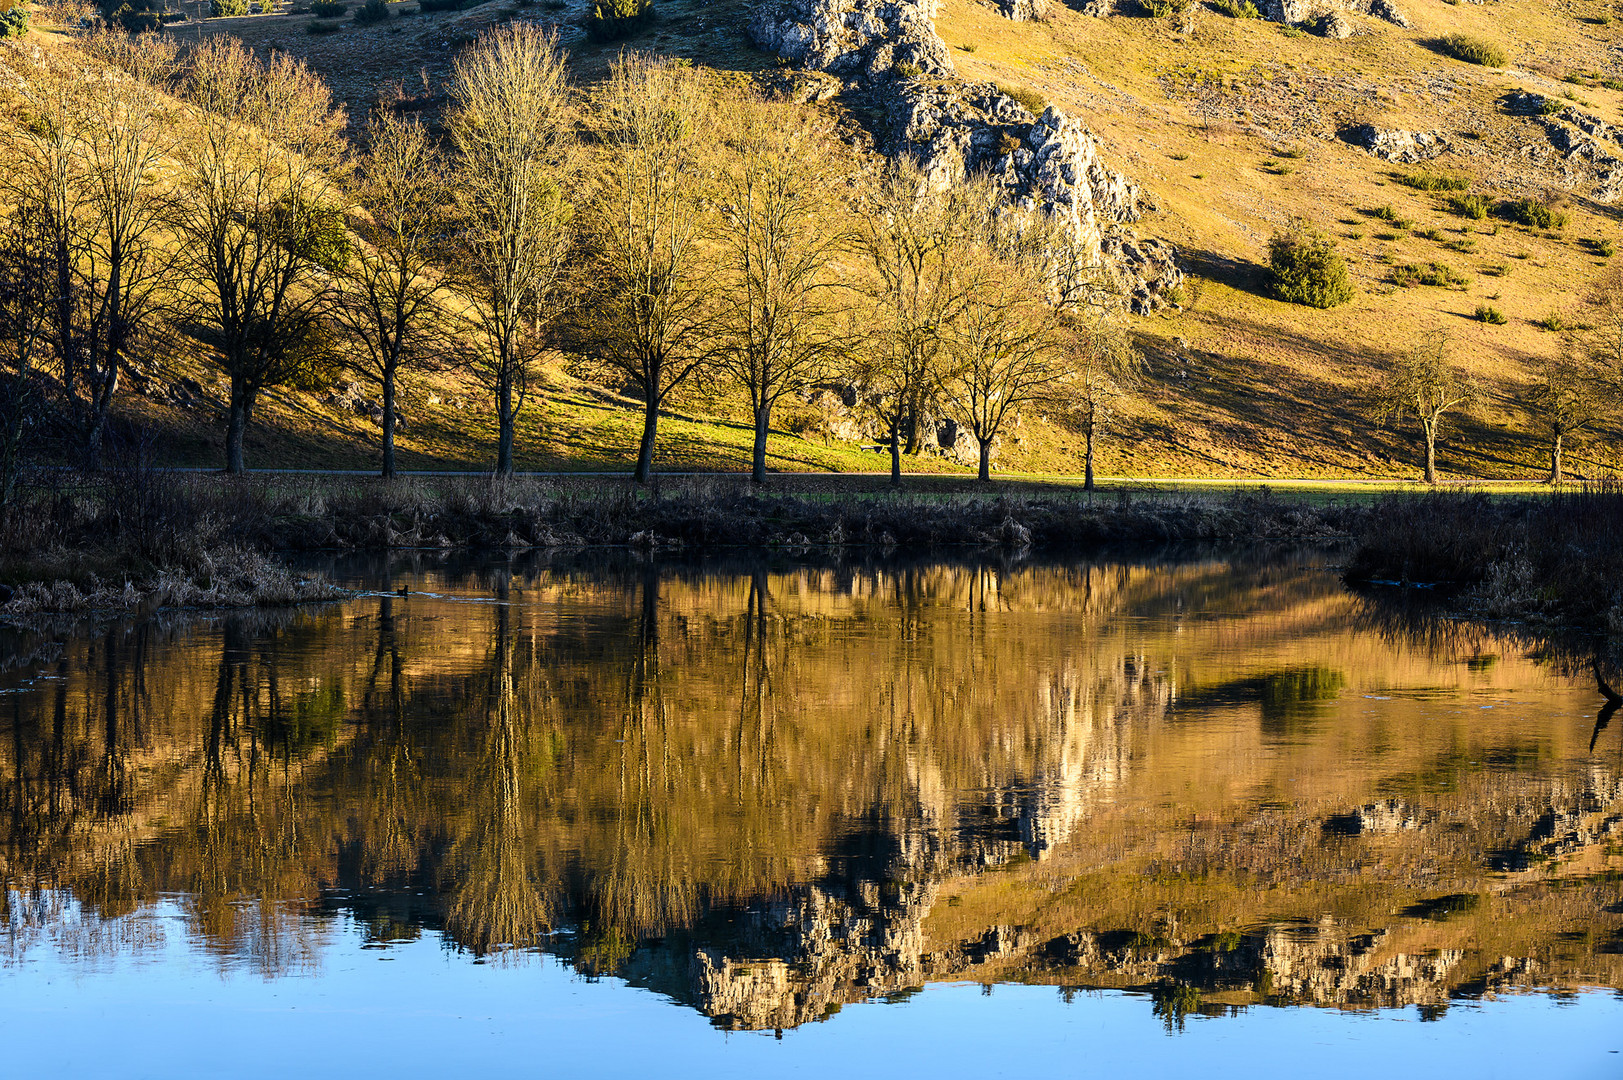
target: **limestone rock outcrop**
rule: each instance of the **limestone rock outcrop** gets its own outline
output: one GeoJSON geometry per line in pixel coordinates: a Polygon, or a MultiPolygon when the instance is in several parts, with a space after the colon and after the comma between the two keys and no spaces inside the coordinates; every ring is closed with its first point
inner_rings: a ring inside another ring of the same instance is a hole
{"type": "Polygon", "coordinates": [[[1259,7],[1264,17],[1272,21],[1293,25],[1310,24],[1333,12],[1367,15],[1403,28],[1409,28],[1411,24],[1406,15],[1390,0],[1263,0],[1259,7]]]}
{"type": "Polygon", "coordinates": [[[874,84],[902,74],[950,75],[954,69],[945,43],[936,32],[932,21],[937,11],[936,0],[770,0],[753,10],[748,33],[756,45],[798,65],[874,84]]]}
{"type": "MultiPolygon", "coordinates": [[[[1139,238],[1125,226],[1138,219],[1145,202],[1137,185],[1101,162],[1093,135],[1080,122],[1049,106],[1040,118],[992,84],[956,81],[947,48],[933,26],[938,0],[767,0],[751,15],[750,36],[759,46],[803,67],[839,76],[857,86],[888,95],[888,154],[909,153],[919,161],[930,183],[940,188],[984,171],[1003,184],[1017,210],[1057,216],[1081,263],[1106,266],[1122,279],[1132,310],[1142,313],[1166,305],[1184,279],[1170,244],[1139,238]]],[[[1039,17],[1043,0],[997,0],[1009,17],[1039,17]]]]}
{"type": "Polygon", "coordinates": [[[1363,148],[1382,160],[1398,163],[1413,164],[1436,157],[1448,149],[1448,144],[1438,133],[1383,129],[1364,123],[1341,132],[1343,140],[1363,148]]]}
{"type": "Polygon", "coordinates": [[[1049,10],[1049,0],[996,0],[998,11],[1012,21],[1042,21],[1047,18],[1049,10]]]}
{"type": "Polygon", "coordinates": [[[902,87],[892,101],[889,118],[892,141],[887,150],[914,155],[931,184],[943,187],[982,172],[1004,185],[1015,208],[1056,216],[1085,263],[1111,265],[1124,279],[1134,311],[1150,311],[1167,303],[1167,294],[1184,281],[1170,244],[1139,238],[1124,226],[1138,220],[1147,204],[1138,185],[1103,164],[1094,138],[1080,122],[1050,105],[1039,118],[992,84],[927,85],[912,82],[902,87]]]}

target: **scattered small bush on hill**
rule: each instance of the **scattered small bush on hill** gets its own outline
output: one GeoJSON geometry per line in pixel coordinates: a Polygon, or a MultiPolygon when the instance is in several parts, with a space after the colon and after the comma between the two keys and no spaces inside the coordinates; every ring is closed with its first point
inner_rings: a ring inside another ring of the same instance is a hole
{"type": "Polygon", "coordinates": [[[1548,202],[1528,197],[1503,201],[1495,208],[1499,216],[1520,225],[1541,229],[1561,229],[1569,223],[1570,215],[1553,207],[1548,202]]]}
{"type": "Polygon", "coordinates": [[[1287,230],[1274,236],[1269,243],[1272,291],[1279,299],[1318,308],[1329,308],[1349,302],[1355,295],[1345,261],[1335,248],[1333,240],[1301,219],[1295,219],[1287,230]]]}
{"type": "Polygon", "coordinates": [[[336,32],[341,29],[341,24],[336,21],[327,21],[314,19],[306,24],[306,33],[313,35],[322,35],[336,32]]]}
{"type": "Polygon", "coordinates": [[[1469,186],[1469,181],[1464,178],[1443,174],[1421,171],[1416,173],[1399,174],[1395,178],[1399,183],[1414,189],[1428,192],[1465,191],[1469,186]]]}
{"type": "Polygon", "coordinates": [[[1475,318],[1479,321],[1493,325],[1504,325],[1507,321],[1506,316],[1496,308],[1485,304],[1479,304],[1475,312],[1475,318]]]}
{"type": "Polygon", "coordinates": [[[1545,331],[1560,333],[1567,329],[1568,325],[1562,314],[1558,312],[1553,312],[1539,320],[1534,321],[1534,325],[1545,331]]]}
{"type": "Polygon", "coordinates": [[[1464,217],[1474,220],[1482,220],[1486,218],[1492,206],[1491,200],[1487,196],[1477,193],[1472,193],[1452,196],[1449,200],[1449,206],[1456,213],[1464,217]]]}
{"type": "Polygon", "coordinates": [[[904,61],[896,61],[891,68],[896,77],[907,79],[920,77],[923,73],[923,68],[916,64],[904,61]]]}
{"type": "Polygon", "coordinates": [[[655,12],[652,0],[596,0],[586,22],[587,35],[594,41],[601,42],[621,40],[632,36],[644,29],[654,21],[655,12]]]}
{"type": "Polygon", "coordinates": [[[1600,258],[1611,258],[1615,253],[1615,244],[1609,239],[1595,239],[1590,242],[1591,249],[1594,255],[1600,258]]]}
{"type": "Polygon", "coordinates": [[[1390,277],[1395,285],[1407,288],[1419,285],[1439,287],[1461,286],[1469,280],[1446,264],[1434,262],[1416,264],[1405,264],[1395,267],[1390,277]]]}
{"type": "Polygon", "coordinates": [[[365,4],[355,12],[353,19],[359,25],[368,26],[387,21],[390,14],[386,0],[366,0],[365,4]]]}
{"type": "Polygon", "coordinates": [[[1165,18],[1188,11],[1192,4],[1192,0],[1142,0],[1144,10],[1152,18],[1165,18]]]}
{"type": "Polygon", "coordinates": [[[1370,217],[1387,222],[1397,229],[1408,229],[1412,223],[1398,214],[1391,205],[1383,205],[1366,211],[1370,217]]]}
{"type": "Polygon", "coordinates": [[[1245,19],[1260,19],[1260,12],[1251,0],[1213,0],[1213,6],[1218,12],[1234,18],[1245,19]]]}
{"type": "Polygon", "coordinates": [[[246,16],[249,12],[249,0],[211,0],[210,9],[212,17],[237,17],[246,16]]]}
{"type": "Polygon", "coordinates": [[[0,39],[24,36],[27,32],[29,23],[29,14],[27,9],[19,5],[0,13],[0,39]]]}
{"type": "Polygon", "coordinates": [[[1046,99],[1040,94],[1027,88],[1015,85],[999,84],[997,88],[999,92],[1015,101],[1030,112],[1034,116],[1041,116],[1046,110],[1048,104],[1046,99]]]}
{"type": "Polygon", "coordinates": [[[1508,54],[1502,46],[1483,38],[1455,32],[1437,41],[1438,47],[1446,54],[1462,61],[1489,67],[1504,67],[1508,62],[1508,54]]]}

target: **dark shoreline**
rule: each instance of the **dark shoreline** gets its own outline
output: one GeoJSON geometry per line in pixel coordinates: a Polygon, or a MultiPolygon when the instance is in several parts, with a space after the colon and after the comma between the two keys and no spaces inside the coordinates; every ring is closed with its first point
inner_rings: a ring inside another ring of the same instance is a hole
{"type": "Polygon", "coordinates": [[[225,608],[287,605],[340,598],[342,590],[289,569],[287,557],[320,552],[379,552],[409,550],[512,552],[539,549],[627,548],[643,552],[866,550],[882,556],[982,549],[1059,550],[1108,544],[1198,541],[1323,541],[1352,537],[1369,513],[1369,503],[1287,504],[1256,493],[1224,497],[1039,490],[1033,493],[933,491],[753,491],[702,479],[664,480],[647,490],[620,483],[574,484],[539,480],[320,484],[149,473],[140,475],[98,474],[35,496],[36,513],[14,515],[0,557],[0,581],[14,592],[0,608],[0,620],[60,613],[135,612],[163,607],[225,608]]]}

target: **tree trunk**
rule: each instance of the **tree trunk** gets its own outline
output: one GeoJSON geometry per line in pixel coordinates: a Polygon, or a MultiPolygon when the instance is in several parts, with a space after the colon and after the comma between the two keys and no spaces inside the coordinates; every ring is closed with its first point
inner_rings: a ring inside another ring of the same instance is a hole
{"type": "Polygon", "coordinates": [[[240,378],[233,376],[226,442],[226,473],[237,475],[245,473],[244,444],[246,430],[251,420],[252,396],[248,388],[240,378]]]}
{"type": "Polygon", "coordinates": [[[899,420],[891,425],[889,436],[889,448],[891,460],[891,486],[899,486],[901,482],[901,474],[900,463],[901,449],[898,429],[899,425],[899,420]]]}
{"type": "Polygon", "coordinates": [[[1425,451],[1424,482],[1429,485],[1436,485],[1438,481],[1436,465],[1436,443],[1435,434],[1428,430],[1425,435],[1425,451]]]}
{"type": "Polygon", "coordinates": [[[396,475],[394,429],[396,417],[396,390],[394,369],[391,365],[383,373],[382,395],[383,399],[382,428],[382,463],[381,476],[385,479],[393,479],[396,475]]]}
{"type": "Polygon", "coordinates": [[[991,438],[978,440],[979,450],[979,457],[978,480],[985,482],[990,482],[989,470],[991,446],[991,438]]]}
{"type": "Polygon", "coordinates": [[[1095,491],[1094,456],[1095,435],[1093,425],[1090,421],[1086,426],[1085,435],[1084,480],[1084,490],[1090,492],[1095,491]]]}
{"type": "Polygon", "coordinates": [[[1549,483],[1558,485],[1564,482],[1563,453],[1563,433],[1558,431],[1554,435],[1551,450],[1551,471],[1549,479],[1549,483]]]}
{"type": "Polygon", "coordinates": [[[755,484],[763,484],[766,479],[766,454],[771,408],[770,404],[761,404],[755,410],[755,421],[751,481],[755,484]]]}
{"type": "Polygon", "coordinates": [[[514,473],[514,463],[513,459],[515,436],[514,425],[513,390],[510,378],[504,376],[498,380],[497,395],[497,403],[499,424],[497,454],[495,472],[498,477],[508,477],[514,473]]]}
{"type": "Polygon", "coordinates": [[[921,406],[916,397],[908,403],[905,414],[905,452],[910,455],[915,455],[920,452],[922,441],[921,419],[920,415],[921,406]]]}
{"type": "Polygon", "coordinates": [[[639,448],[637,461],[634,474],[634,482],[645,485],[650,481],[652,473],[652,461],[657,433],[658,415],[658,402],[650,392],[646,397],[645,406],[644,427],[639,448]]]}

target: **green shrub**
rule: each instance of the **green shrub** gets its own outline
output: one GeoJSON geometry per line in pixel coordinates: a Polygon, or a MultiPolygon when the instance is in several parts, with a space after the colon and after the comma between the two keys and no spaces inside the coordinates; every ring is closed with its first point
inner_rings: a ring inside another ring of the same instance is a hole
{"type": "Polygon", "coordinates": [[[1539,320],[1535,321],[1534,325],[1546,331],[1559,333],[1567,329],[1568,325],[1562,315],[1558,312],[1553,312],[1539,320]]]}
{"type": "Polygon", "coordinates": [[[1547,230],[1564,228],[1570,219],[1570,215],[1553,207],[1548,202],[1528,197],[1505,201],[1498,204],[1496,211],[1500,217],[1527,227],[1547,230]]]}
{"type": "Polygon", "coordinates": [[[387,0],[366,0],[365,4],[355,12],[353,19],[356,24],[364,26],[374,25],[388,20],[390,13],[387,0]]]}
{"type": "Polygon", "coordinates": [[[923,74],[923,68],[916,64],[903,61],[896,61],[892,66],[892,71],[897,77],[906,79],[917,78],[923,74]]]}
{"type": "Polygon", "coordinates": [[[1508,55],[1504,48],[1493,42],[1467,34],[1455,33],[1440,39],[1437,44],[1441,51],[1452,57],[1470,63],[1492,67],[1504,67],[1508,62],[1508,55]]]}
{"type": "Polygon", "coordinates": [[[1482,220],[1487,217],[1492,205],[1491,201],[1487,196],[1476,193],[1451,196],[1448,202],[1451,209],[1456,213],[1464,217],[1474,220],[1482,220]]]}
{"type": "Polygon", "coordinates": [[[1606,239],[1597,239],[1591,242],[1592,250],[1595,255],[1600,258],[1611,258],[1615,253],[1615,246],[1612,240],[1606,239]]]}
{"type": "Polygon", "coordinates": [[[1475,318],[1479,321],[1493,325],[1504,325],[1507,321],[1506,316],[1496,308],[1485,304],[1479,304],[1475,312],[1475,318]]]}
{"type": "Polygon", "coordinates": [[[1300,220],[1295,220],[1286,231],[1276,234],[1269,243],[1272,292],[1281,300],[1318,308],[1329,308],[1349,302],[1355,296],[1345,261],[1335,248],[1334,242],[1321,231],[1300,220]]]}
{"type": "Polygon", "coordinates": [[[1260,12],[1251,0],[1213,0],[1213,6],[1218,12],[1234,18],[1243,19],[1260,19],[1260,12]]]}
{"type": "Polygon", "coordinates": [[[1187,11],[1192,5],[1193,0],[1142,0],[1144,9],[1149,16],[1155,18],[1165,18],[1187,11]]]}
{"type": "Polygon", "coordinates": [[[1401,217],[1391,205],[1383,205],[1364,212],[1375,219],[1387,222],[1397,229],[1408,229],[1412,223],[1408,220],[1401,217]]]}
{"type": "Polygon", "coordinates": [[[322,35],[336,32],[341,29],[341,23],[334,21],[313,20],[306,24],[306,33],[312,35],[322,35]]]}
{"type": "Polygon", "coordinates": [[[1434,262],[1416,264],[1405,264],[1395,267],[1391,275],[1392,282],[1396,285],[1407,288],[1419,285],[1439,287],[1460,286],[1467,282],[1466,278],[1445,264],[1434,262]]]}
{"type": "Polygon", "coordinates": [[[1040,94],[1022,86],[998,84],[997,88],[999,92],[1017,102],[1034,116],[1041,116],[1047,109],[1047,100],[1040,94]]]}
{"type": "Polygon", "coordinates": [[[235,17],[246,16],[249,12],[249,0],[211,0],[210,8],[212,17],[235,17]]]}
{"type": "Polygon", "coordinates": [[[1281,26],[1280,31],[1281,35],[1287,38],[1298,38],[1304,36],[1304,32],[1300,28],[1293,25],[1286,24],[1281,26]]]}
{"type": "Polygon", "coordinates": [[[27,33],[29,21],[29,12],[20,5],[0,13],[0,39],[22,37],[27,33]]]}
{"type": "Polygon", "coordinates": [[[311,11],[316,17],[329,19],[340,17],[348,11],[348,4],[339,0],[316,0],[311,5],[311,11]]]}
{"type": "Polygon", "coordinates": [[[652,0],[596,0],[587,18],[586,29],[588,35],[593,41],[600,42],[623,40],[640,32],[654,21],[655,12],[652,0]]]}
{"type": "Polygon", "coordinates": [[[1481,272],[1485,275],[1495,277],[1503,277],[1507,276],[1511,273],[1512,267],[1507,263],[1495,263],[1482,267],[1481,272]]]}
{"type": "Polygon", "coordinates": [[[1469,186],[1469,181],[1464,178],[1442,174],[1421,171],[1413,173],[1401,174],[1395,177],[1399,183],[1414,189],[1428,192],[1465,191],[1469,186]]]}

